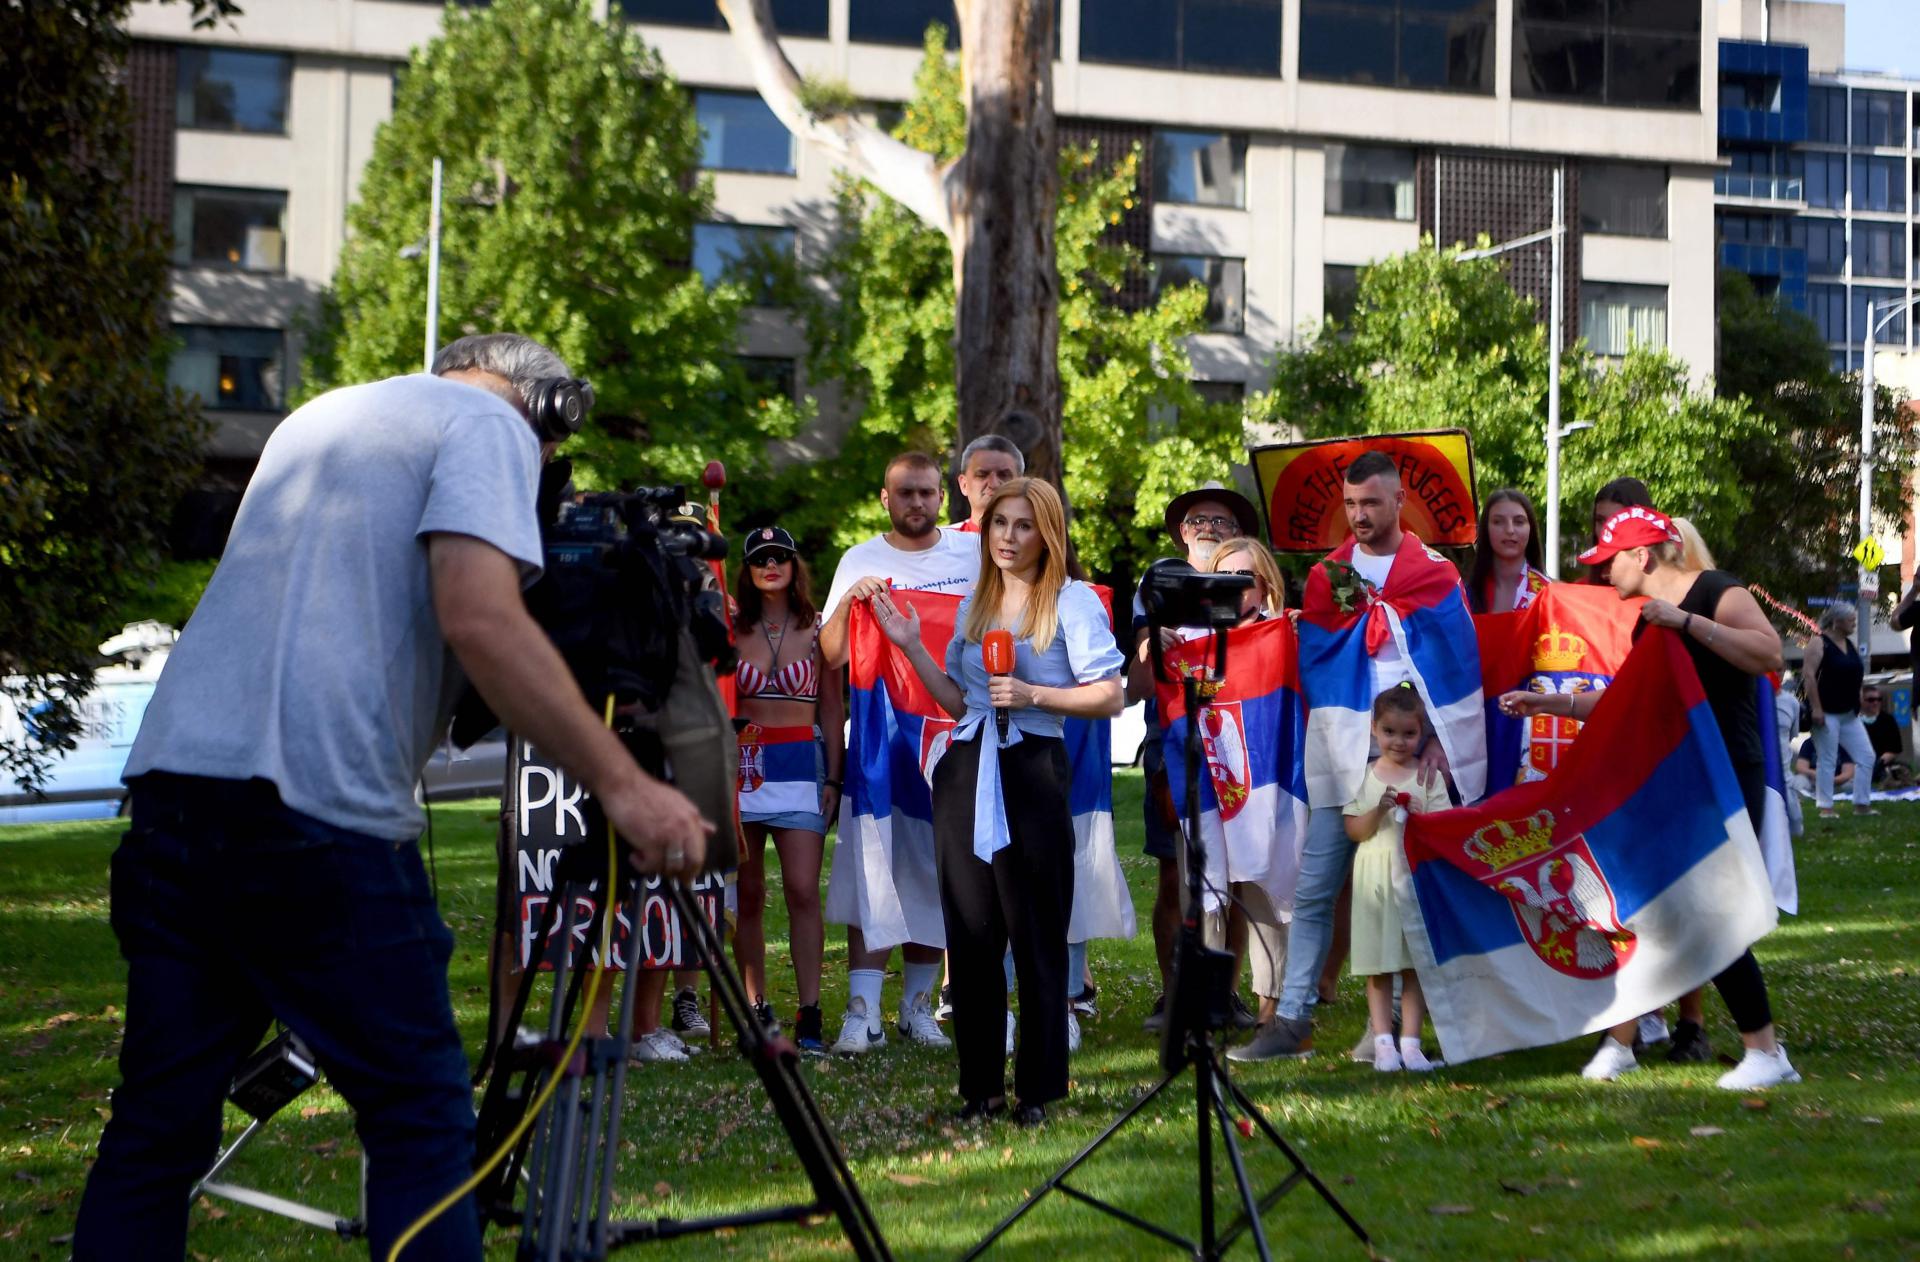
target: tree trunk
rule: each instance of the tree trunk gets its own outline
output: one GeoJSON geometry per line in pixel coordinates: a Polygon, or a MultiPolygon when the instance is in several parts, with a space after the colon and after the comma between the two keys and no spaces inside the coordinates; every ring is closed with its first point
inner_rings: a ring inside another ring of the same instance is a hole
{"type": "Polygon", "coordinates": [[[1058,365],[1058,285],[1054,236],[1060,166],[1050,71],[1055,43],[1052,0],[960,0],[961,56],[968,97],[967,144],[950,187],[956,302],[957,449],[983,434],[1001,433],[1025,452],[1027,474],[1062,483],[1061,389],[1058,365]]]}

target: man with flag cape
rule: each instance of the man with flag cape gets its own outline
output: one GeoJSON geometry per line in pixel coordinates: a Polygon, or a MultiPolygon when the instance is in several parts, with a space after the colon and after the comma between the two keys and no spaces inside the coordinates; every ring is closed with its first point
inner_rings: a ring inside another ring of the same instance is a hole
{"type": "Polygon", "coordinates": [[[1423,777],[1450,772],[1461,799],[1472,802],[1484,793],[1487,762],[1479,661],[1473,625],[1456,567],[1400,527],[1405,495],[1396,463],[1382,452],[1367,451],[1346,467],[1342,499],[1352,537],[1313,569],[1299,620],[1299,672],[1309,706],[1303,767],[1310,815],[1295,893],[1284,982],[1275,1017],[1251,1043],[1228,1054],[1238,1062],[1311,1055],[1316,984],[1331,944],[1334,904],[1351,868],[1354,847],[1346,837],[1340,811],[1358,793],[1370,755],[1369,714],[1376,694],[1409,681],[1420,693],[1434,730],[1422,751],[1423,777]]]}

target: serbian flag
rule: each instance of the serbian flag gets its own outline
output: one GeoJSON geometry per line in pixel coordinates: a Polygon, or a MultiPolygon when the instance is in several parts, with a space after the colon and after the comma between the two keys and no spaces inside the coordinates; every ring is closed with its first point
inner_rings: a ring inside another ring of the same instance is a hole
{"type": "Polygon", "coordinates": [[[1623,601],[1610,586],[1550,582],[1524,610],[1474,616],[1485,700],[1489,788],[1494,791],[1522,782],[1543,779],[1555,769],[1581,729],[1579,721],[1557,716],[1514,717],[1499,710],[1498,699],[1506,691],[1576,694],[1606,689],[1628,656],[1643,599],[1623,601]]]}
{"type": "Polygon", "coordinates": [[[1766,802],[1763,819],[1759,824],[1760,847],[1777,906],[1783,912],[1797,915],[1797,875],[1793,851],[1791,827],[1787,806],[1784,761],[1775,724],[1776,687],[1772,677],[1764,675],[1756,678],[1757,712],[1761,726],[1762,749],[1766,752],[1766,802]]]}
{"type": "Polygon", "coordinates": [[[1476,806],[1411,818],[1394,883],[1405,932],[1446,1058],[1454,1063],[1518,1048],[1551,1044],[1635,1018],[1710,980],[1774,927],[1778,915],[1753,828],[1719,730],[1686,650],[1672,632],[1656,629],[1644,634],[1573,746],[1546,780],[1513,787],[1476,806]]]}
{"type": "Polygon", "coordinates": [[[1227,630],[1227,676],[1219,684],[1203,681],[1215,655],[1213,635],[1204,635],[1169,648],[1164,659],[1173,682],[1157,682],[1158,711],[1165,717],[1163,747],[1174,802],[1185,822],[1187,738],[1190,725],[1181,678],[1201,679],[1199,716],[1204,778],[1199,781],[1200,835],[1206,857],[1203,902],[1208,913],[1219,911],[1230,880],[1259,884],[1278,911],[1292,908],[1308,817],[1307,792],[1301,757],[1307,734],[1307,713],[1300,687],[1297,641],[1293,624],[1283,618],[1227,630]]]}
{"type": "Polygon", "coordinates": [[[1371,706],[1378,691],[1372,663],[1385,650],[1393,648],[1407,665],[1450,764],[1454,782],[1464,801],[1476,801],[1486,789],[1486,733],[1475,631],[1455,566],[1406,532],[1381,591],[1364,584],[1350,568],[1355,545],[1351,537],[1309,573],[1299,624],[1299,672],[1309,709],[1305,751],[1305,777],[1310,802],[1317,807],[1343,807],[1358,794],[1369,756],[1371,706]]]}
{"type": "MultiPolygon", "coordinates": [[[[946,941],[935,866],[930,782],[932,767],[946,751],[956,721],[933,699],[906,658],[884,634],[864,601],[851,610],[849,728],[840,829],[827,899],[826,919],[860,926],[870,949],[882,949],[905,942],[944,948],[946,941]]],[[[1074,818],[1076,873],[1069,941],[1101,937],[1131,937],[1136,929],[1132,902],[1118,864],[1113,828],[1109,724],[1068,720],[1063,734],[1072,771],[1069,799],[1074,818]]],[[[898,607],[919,611],[923,643],[936,662],[944,662],[961,598],[953,595],[894,589],[890,594],[898,607]]]]}

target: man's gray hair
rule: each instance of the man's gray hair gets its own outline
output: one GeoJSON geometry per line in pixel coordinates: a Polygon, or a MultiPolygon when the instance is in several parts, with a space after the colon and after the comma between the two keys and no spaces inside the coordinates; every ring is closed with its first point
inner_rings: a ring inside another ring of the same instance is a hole
{"type": "Polygon", "coordinates": [[[525,404],[531,384],[540,380],[573,376],[568,367],[556,353],[530,338],[516,333],[501,332],[461,337],[443,347],[435,357],[432,371],[435,376],[466,370],[477,370],[495,374],[510,381],[525,404]]]}
{"type": "Polygon", "coordinates": [[[1017,474],[1024,475],[1025,468],[1024,454],[1016,443],[1001,435],[987,434],[973,440],[963,449],[958,465],[958,471],[963,472],[967,469],[972,455],[980,451],[993,451],[1008,455],[1015,459],[1017,474]]]}

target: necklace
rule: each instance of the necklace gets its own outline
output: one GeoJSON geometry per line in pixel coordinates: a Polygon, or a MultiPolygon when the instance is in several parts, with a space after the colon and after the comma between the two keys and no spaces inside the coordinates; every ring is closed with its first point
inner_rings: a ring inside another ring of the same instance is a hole
{"type": "Polygon", "coordinates": [[[770,652],[769,674],[776,672],[780,669],[780,653],[788,627],[787,622],[783,619],[780,625],[780,634],[776,638],[772,632],[772,623],[768,620],[763,619],[760,624],[762,633],[770,652]]]}

